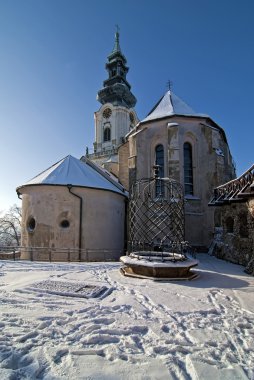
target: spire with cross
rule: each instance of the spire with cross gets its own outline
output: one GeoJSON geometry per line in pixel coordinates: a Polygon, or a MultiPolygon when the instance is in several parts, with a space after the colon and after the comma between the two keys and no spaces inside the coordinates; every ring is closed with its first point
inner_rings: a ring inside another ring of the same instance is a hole
{"type": "Polygon", "coordinates": [[[108,72],[108,77],[103,83],[103,88],[98,92],[97,99],[103,104],[107,103],[111,103],[115,105],[122,105],[128,108],[132,108],[136,105],[136,100],[135,96],[131,92],[131,87],[126,78],[129,69],[127,66],[127,61],[121,50],[120,46],[119,37],[119,26],[117,23],[116,28],[114,46],[112,51],[107,58],[106,69],[108,72]]]}
{"type": "Polygon", "coordinates": [[[115,37],[114,48],[113,46],[112,54],[117,52],[121,52],[121,50],[119,40],[119,33],[120,29],[118,24],[116,24],[115,26],[116,28],[115,37]]]}

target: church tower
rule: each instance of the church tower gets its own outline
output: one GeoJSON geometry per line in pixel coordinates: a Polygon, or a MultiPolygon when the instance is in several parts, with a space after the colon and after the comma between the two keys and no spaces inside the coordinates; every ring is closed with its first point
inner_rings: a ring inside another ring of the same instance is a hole
{"type": "Polygon", "coordinates": [[[117,162],[118,158],[117,156],[118,148],[125,140],[125,135],[139,122],[134,108],[137,100],[131,91],[131,87],[126,78],[129,69],[126,65],[127,61],[121,50],[119,40],[119,32],[117,28],[115,35],[114,48],[107,58],[106,69],[109,77],[103,83],[103,88],[97,92],[97,99],[102,105],[98,111],[94,113],[95,121],[95,132],[94,153],[90,155],[92,160],[96,161],[101,164],[109,160],[117,162]]]}

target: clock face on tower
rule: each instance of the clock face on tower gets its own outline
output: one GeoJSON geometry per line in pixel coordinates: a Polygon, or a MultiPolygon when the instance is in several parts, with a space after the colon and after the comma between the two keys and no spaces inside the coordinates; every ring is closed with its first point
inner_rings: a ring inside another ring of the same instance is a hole
{"type": "Polygon", "coordinates": [[[112,114],[112,110],[110,108],[106,108],[103,112],[103,117],[106,119],[110,118],[110,117],[112,114]]]}

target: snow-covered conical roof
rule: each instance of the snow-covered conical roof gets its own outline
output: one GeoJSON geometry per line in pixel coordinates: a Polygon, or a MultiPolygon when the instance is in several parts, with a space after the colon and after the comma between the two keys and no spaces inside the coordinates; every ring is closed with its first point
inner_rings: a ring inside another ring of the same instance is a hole
{"type": "Polygon", "coordinates": [[[64,186],[69,185],[79,187],[85,187],[106,190],[116,192],[126,196],[124,187],[114,180],[110,175],[110,174],[100,168],[89,160],[82,161],[70,155],[68,155],[53,165],[18,188],[17,190],[25,186],[36,185],[53,185],[64,186]]]}
{"type": "Polygon", "coordinates": [[[143,122],[163,118],[168,116],[179,115],[185,116],[204,117],[209,117],[206,115],[197,113],[181,99],[174,94],[170,89],[159,101],[150,112],[146,118],[141,121],[143,122]]]}

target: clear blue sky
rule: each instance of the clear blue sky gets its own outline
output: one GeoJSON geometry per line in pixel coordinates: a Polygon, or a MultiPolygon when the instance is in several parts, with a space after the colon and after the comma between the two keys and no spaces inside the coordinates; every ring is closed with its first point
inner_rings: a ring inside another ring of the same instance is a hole
{"type": "Polygon", "coordinates": [[[253,164],[253,117],[254,57],[254,0],[248,0],[102,0],[0,0],[0,173],[1,177],[0,192],[0,211],[18,201],[14,189],[70,153],[78,158],[85,153],[85,146],[91,147],[94,140],[94,124],[93,113],[101,106],[96,100],[96,95],[106,77],[105,64],[107,55],[112,51],[114,40],[115,24],[119,24],[121,48],[127,59],[130,70],[128,76],[134,94],[138,100],[136,108],[139,118],[144,118],[166,89],[166,84],[169,79],[173,82],[173,91],[197,112],[209,114],[226,132],[233,157],[236,162],[238,176],[253,164]]]}

